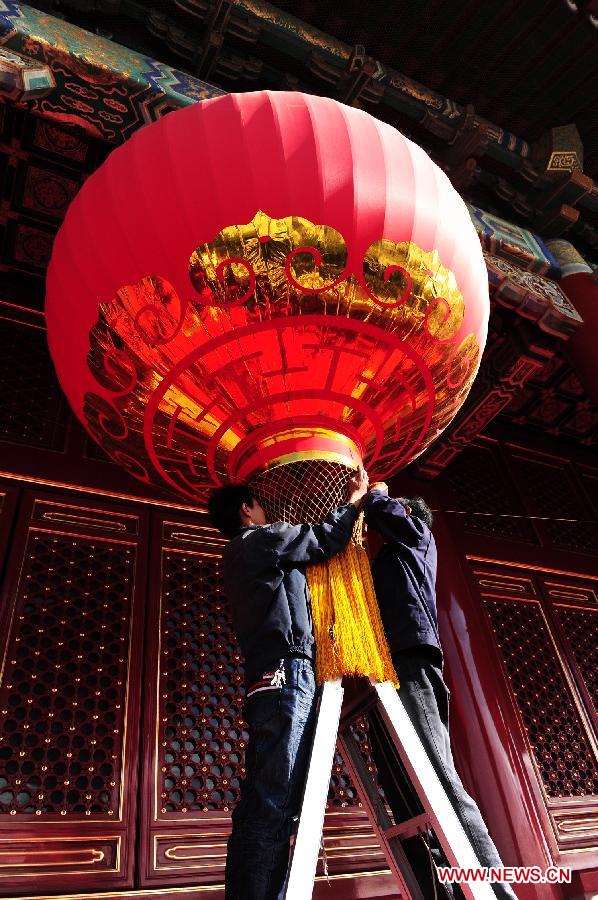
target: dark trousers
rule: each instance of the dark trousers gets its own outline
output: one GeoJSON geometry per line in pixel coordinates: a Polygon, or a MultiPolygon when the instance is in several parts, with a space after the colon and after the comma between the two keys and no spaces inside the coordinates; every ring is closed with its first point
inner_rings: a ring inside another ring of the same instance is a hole
{"type": "Polygon", "coordinates": [[[241,798],[232,815],[233,829],[228,843],[225,882],[225,900],[275,900],[282,896],[288,864],[290,840],[295,818],[299,813],[313,735],[317,705],[317,692],[312,662],[302,658],[291,658],[284,661],[286,683],[279,688],[263,690],[246,699],[244,715],[250,730],[250,738],[246,751],[246,776],[241,789],[241,798]]]}
{"type": "MultiPolygon", "coordinates": [[[[482,867],[501,867],[502,863],[476,804],[466,791],[455,769],[449,738],[449,692],[442,676],[440,654],[432,648],[422,648],[394,653],[393,660],[400,683],[399,695],[433,766],[470,841],[482,867]]],[[[404,850],[421,885],[424,897],[462,897],[459,887],[442,886],[433,876],[430,855],[443,865],[440,850],[433,840],[429,850],[421,836],[403,841],[404,850]]],[[[401,821],[409,816],[404,799],[391,777],[383,754],[379,735],[374,727],[371,736],[372,753],[379,771],[379,780],[396,820],[401,821]]],[[[495,883],[492,888],[497,897],[517,900],[510,885],[495,883]]]]}

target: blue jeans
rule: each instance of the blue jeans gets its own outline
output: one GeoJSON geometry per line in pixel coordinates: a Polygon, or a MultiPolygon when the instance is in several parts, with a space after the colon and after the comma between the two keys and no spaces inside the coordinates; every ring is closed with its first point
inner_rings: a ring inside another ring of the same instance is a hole
{"type": "Polygon", "coordinates": [[[282,896],[288,863],[290,839],[295,818],[299,813],[315,723],[317,704],[317,691],[312,662],[302,658],[289,658],[284,661],[285,683],[278,687],[258,691],[246,700],[243,714],[250,728],[250,738],[246,751],[246,776],[241,789],[241,797],[232,815],[233,829],[228,843],[225,880],[225,900],[276,900],[282,896]]]}
{"type": "MultiPolygon", "coordinates": [[[[466,791],[454,766],[449,735],[449,692],[443,678],[440,659],[435,659],[431,647],[393,653],[393,662],[400,682],[399,695],[451,803],[483,867],[502,867],[500,856],[489,834],[476,803],[466,791]]],[[[419,837],[403,840],[403,847],[426,896],[435,897],[434,885],[439,896],[462,897],[461,889],[447,885],[441,887],[432,873],[430,852],[419,837]]],[[[399,821],[409,817],[405,802],[390,776],[378,734],[373,733],[371,737],[372,752],[379,771],[379,780],[394,815],[399,821]]],[[[502,900],[518,900],[510,884],[493,883],[494,894],[502,900]]],[[[443,864],[439,848],[432,839],[431,854],[437,864],[443,864]]]]}

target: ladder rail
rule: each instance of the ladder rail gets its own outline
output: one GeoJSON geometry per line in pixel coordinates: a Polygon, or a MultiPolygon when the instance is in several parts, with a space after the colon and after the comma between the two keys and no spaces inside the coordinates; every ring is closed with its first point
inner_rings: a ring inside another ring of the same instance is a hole
{"type": "Polygon", "coordinates": [[[344,692],[341,679],[324,682],[319,699],[317,717],[297,832],[293,846],[286,884],[285,900],[311,900],[322,836],[324,819],[337,739],[344,692]]]}
{"type": "MultiPolygon", "coordinates": [[[[412,783],[425,808],[438,839],[450,865],[465,868],[478,868],[480,863],[468,837],[452,806],[448,797],[394,686],[389,682],[371,684],[380,701],[380,713],[412,783]]],[[[494,892],[489,882],[470,882],[459,885],[468,900],[495,900],[494,892]]]]}

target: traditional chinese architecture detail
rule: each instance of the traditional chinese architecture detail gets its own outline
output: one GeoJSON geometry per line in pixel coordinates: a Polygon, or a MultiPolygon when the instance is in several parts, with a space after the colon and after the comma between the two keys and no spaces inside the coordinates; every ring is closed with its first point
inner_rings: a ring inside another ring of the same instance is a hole
{"type": "Polygon", "coordinates": [[[526,271],[503,259],[486,253],[485,258],[491,289],[491,296],[501,305],[518,311],[524,318],[536,321],[541,329],[558,337],[566,339],[582,324],[582,318],[556,282],[530,271],[526,271]]]}
{"type": "Polygon", "coordinates": [[[547,246],[559,264],[562,279],[571,275],[578,274],[592,274],[592,268],[575,247],[570,242],[560,239],[554,239],[547,242],[547,246]]]}
{"type": "MultiPolygon", "coordinates": [[[[594,650],[598,642],[598,608],[574,607],[564,603],[555,607],[560,624],[567,639],[571,653],[581,673],[584,685],[587,690],[588,698],[596,713],[598,713],[598,674],[596,666],[592,662],[594,650]]],[[[598,598],[594,596],[594,603],[598,598]]]]}
{"type": "MultiPolygon", "coordinates": [[[[471,187],[482,181],[500,201],[547,234],[557,235],[569,228],[592,248],[598,248],[598,231],[593,222],[598,204],[598,188],[588,175],[583,176],[584,152],[576,125],[558,126],[531,146],[515,133],[473,112],[472,98],[480,111],[489,106],[489,97],[465,78],[457,78],[451,65],[446,95],[437,89],[446,75],[447,54],[468,54],[466,33],[475,43],[474,30],[481,29],[480,47],[492,32],[493,46],[498,47],[494,23],[482,6],[465,19],[451,6],[431,12],[402,14],[400,38],[393,34],[392,50],[384,31],[394,32],[395,22],[380,16],[366,31],[355,31],[348,15],[315,16],[350,40],[348,44],[290,15],[302,11],[293,4],[287,12],[264,3],[211,0],[205,3],[172,4],[145,12],[141,6],[122,8],[121,40],[132,40],[144,46],[148,35],[160,39],[174,66],[161,63],[19,3],[5,3],[0,22],[0,43],[6,42],[7,51],[28,58],[33,66],[46,64],[58,82],[47,101],[30,100],[29,107],[60,121],[78,123],[90,133],[119,143],[129,128],[154,119],[190,101],[218,95],[220,90],[195,76],[213,77],[238,90],[251,90],[267,69],[270,86],[279,89],[305,89],[306,80],[314,94],[329,90],[349,103],[379,103],[385,117],[409,133],[408,120],[413,124],[415,140],[421,141],[428,132],[450,145],[438,154],[456,187],[471,187]],[[544,195],[547,181],[556,180],[560,199],[544,195]],[[518,172],[529,185],[524,190],[514,187],[511,172],[518,172]],[[103,103],[100,97],[111,78],[115,88],[103,103]],[[483,169],[476,161],[486,154],[493,162],[483,169]],[[80,47],[93,42],[94,53],[86,57],[80,47]],[[400,73],[391,64],[398,55],[403,64],[400,73]],[[438,41],[423,36],[426,31],[444,36],[438,41]],[[410,49],[416,38],[421,51],[412,56],[410,49]],[[421,75],[426,84],[416,81],[413,75],[425,65],[421,75]],[[193,74],[189,75],[175,67],[178,60],[193,74]],[[270,60],[271,47],[279,54],[273,66],[270,60]],[[368,48],[364,42],[368,33],[376,43],[368,48]],[[581,181],[562,177],[581,175],[581,181]],[[454,30],[455,21],[467,26],[454,30]],[[458,100],[449,97],[456,88],[458,100]],[[297,71],[305,69],[303,81],[297,71]]],[[[494,113],[517,129],[526,127],[522,98],[512,81],[506,94],[516,97],[520,112],[512,118],[509,104],[494,103],[494,113]]],[[[76,21],[90,9],[78,0],[64,0],[60,10],[76,21]]],[[[533,108],[554,114],[554,94],[550,91],[550,106],[536,87],[533,108]]],[[[93,10],[109,24],[115,7],[108,2],[97,2],[93,10]]],[[[583,27],[573,39],[567,22],[568,43],[565,54],[582,41],[583,27]]],[[[509,14],[502,21],[503,40],[509,40],[509,14]]],[[[561,90],[560,120],[569,113],[561,90]]],[[[531,8],[525,28],[536,22],[531,8]]],[[[540,76],[534,65],[534,82],[540,76]]],[[[593,154],[586,152],[586,165],[593,154]]]]}
{"type": "Polygon", "coordinates": [[[451,515],[449,521],[469,532],[533,543],[537,543],[537,539],[519,498],[518,492],[497,446],[492,443],[483,441],[470,444],[448,466],[445,473],[451,499],[450,506],[458,512],[451,515]]]}
{"type": "Polygon", "coordinates": [[[480,170],[477,161],[486,153],[490,138],[490,123],[480,121],[476,118],[474,108],[470,103],[464,112],[455,134],[448,142],[449,146],[442,156],[442,165],[449,176],[454,187],[460,191],[470,187],[479,180],[480,170]]]}
{"type": "Polygon", "coordinates": [[[531,271],[540,275],[549,274],[557,277],[559,271],[557,262],[541,239],[531,232],[468,203],[469,211],[483,248],[486,253],[500,256],[524,270],[531,271]]]}
{"type": "Polygon", "coordinates": [[[33,532],[29,538],[10,635],[6,648],[6,664],[2,692],[2,741],[0,752],[5,787],[0,798],[2,811],[17,814],[81,816],[103,813],[118,819],[124,722],[124,698],[127,675],[128,637],[134,555],[131,548],[75,538],[33,532]]]}
{"type": "Polygon", "coordinates": [[[578,377],[561,355],[554,357],[528,381],[525,387],[516,394],[500,418],[503,422],[510,422],[520,426],[525,422],[527,427],[541,433],[555,436],[562,435],[573,439],[586,446],[594,446],[598,441],[598,411],[592,401],[586,395],[578,377]]]}
{"type": "Polygon", "coordinates": [[[20,54],[0,48],[0,95],[14,102],[20,102],[43,98],[55,88],[55,81],[49,66],[42,63],[37,63],[20,54]]]}
{"type": "Polygon", "coordinates": [[[583,145],[577,128],[573,123],[553,128],[532,145],[532,157],[534,164],[540,172],[555,173],[569,172],[573,170],[583,171],[583,145]]]}
{"type": "Polygon", "coordinates": [[[550,799],[598,794],[598,781],[595,758],[586,732],[552,643],[546,621],[537,603],[487,599],[485,604],[497,642],[503,657],[510,684],[515,695],[545,791],[550,799]]]}
{"type": "Polygon", "coordinates": [[[364,100],[375,103],[380,101],[384,91],[380,83],[385,77],[385,70],[379,61],[368,56],[363,45],[356,45],[346,67],[346,73],[339,80],[337,91],[339,100],[344,103],[357,106],[360,100],[364,100]]]}
{"type": "Polygon", "coordinates": [[[220,592],[220,559],[199,554],[166,551],[164,558],[164,606],[162,616],[162,647],[160,663],[160,741],[159,815],[168,815],[196,810],[230,810],[239,798],[239,779],[243,777],[243,751],[248,739],[247,728],[241,717],[244,696],[242,665],[224,598],[220,592]]]}
{"type": "MultiPolygon", "coordinates": [[[[9,563],[3,586],[1,658],[3,674],[0,690],[0,764],[2,813],[0,817],[0,881],[4,892],[22,893],[27,879],[43,875],[45,885],[64,891],[77,885],[90,889],[131,883],[134,858],[135,789],[139,754],[138,743],[142,595],[144,576],[140,577],[139,547],[147,538],[144,512],[106,506],[96,496],[93,503],[30,491],[22,494],[8,556],[9,563]]],[[[0,518],[0,544],[4,544],[5,526],[0,518]]]]}
{"type": "MultiPolygon", "coordinates": [[[[4,320],[0,332],[0,388],[2,399],[0,406],[0,440],[53,450],[64,450],[69,415],[65,401],[58,387],[53,368],[47,354],[47,348],[44,331],[37,327],[28,327],[17,322],[4,320]]],[[[14,315],[16,311],[0,305],[0,314],[14,315]]]]}
{"type": "Polygon", "coordinates": [[[16,302],[22,297],[28,306],[41,310],[43,306],[42,286],[54,236],[70,203],[77,193],[82,182],[108,151],[108,146],[76,129],[44,119],[13,106],[0,105],[0,153],[4,163],[2,174],[3,203],[0,212],[0,227],[2,231],[2,250],[0,257],[1,300],[16,302]]]}
{"type": "Polygon", "coordinates": [[[530,458],[517,454],[513,454],[513,464],[517,470],[521,487],[535,508],[536,514],[546,518],[544,525],[549,541],[556,547],[579,552],[595,554],[598,550],[598,529],[588,519],[588,502],[579,488],[573,473],[566,465],[558,461],[544,460],[536,457],[530,458]],[[572,519],[564,525],[560,518],[572,519]],[[555,510],[559,510],[559,515],[555,515],[555,510]]]}
{"type": "Polygon", "coordinates": [[[10,51],[23,54],[34,64],[50,67],[57,86],[47,96],[30,100],[27,108],[56,122],[76,124],[89,134],[112,142],[121,143],[138,127],[163,115],[173,109],[204,99],[221,95],[223,91],[188,74],[163,64],[20,3],[6,2],[0,9],[0,45],[10,51]]]}
{"type": "Polygon", "coordinates": [[[436,442],[417,465],[421,474],[431,478],[449,464],[474,437],[508,405],[512,399],[531,377],[542,368],[554,352],[539,342],[523,321],[519,320],[507,335],[496,336],[490,341],[483,372],[479,373],[469,398],[466,410],[456,416],[441,441],[436,442]]]}

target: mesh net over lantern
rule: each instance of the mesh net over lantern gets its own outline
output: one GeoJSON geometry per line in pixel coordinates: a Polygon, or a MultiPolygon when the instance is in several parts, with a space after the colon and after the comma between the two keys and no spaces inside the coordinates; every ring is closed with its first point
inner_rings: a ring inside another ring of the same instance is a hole
{"type": "MultiPolygon", "coordinates": [[[[486,271],[478,239],[463,202],[442,171],[412,142],[366,113],[325,98],[282,92],[258,92],[221,97],[192,105],[140,130],[88,179],[73,202],[55,242],[48,272],[46,314],[50,347],[61,384],[76,414],[106,453],[136,477],[201,502],[212,487],[227,480],[252,480],[279,515],[292,520],[311,484],[340,477],[362,460],[373,478],[386,479],[423,452],[454,417],[472,385],[486,337],[489,308],[486,271]]],[[[320,492],[320,514],[336,501],[335,489],[320,492]]]]}

